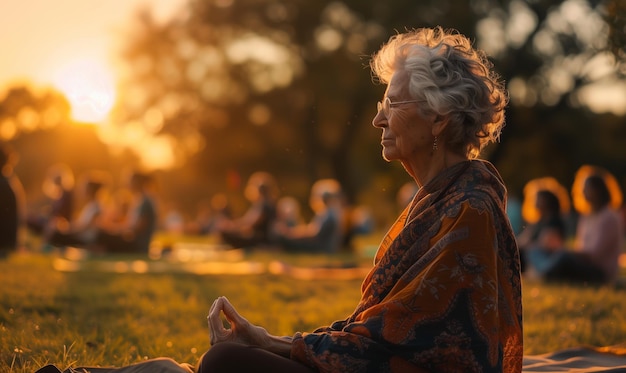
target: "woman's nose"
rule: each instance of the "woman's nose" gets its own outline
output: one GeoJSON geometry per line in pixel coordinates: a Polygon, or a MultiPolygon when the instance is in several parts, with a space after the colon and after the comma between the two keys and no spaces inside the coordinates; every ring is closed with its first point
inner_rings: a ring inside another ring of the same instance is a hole
{"type": "Polygon", "coordinates": [[[387,120],[387,119],[382,111],[378,111],[372,121],[372,125],[377,128],[382,128],[386,126],[387,120]]]}

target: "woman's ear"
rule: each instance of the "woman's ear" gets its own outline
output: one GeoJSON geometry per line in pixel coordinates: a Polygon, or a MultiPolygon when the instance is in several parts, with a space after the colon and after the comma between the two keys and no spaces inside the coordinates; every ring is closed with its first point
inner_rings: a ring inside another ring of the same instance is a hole
{"type": "Polygon", "coordinates": [[[449,120],[448,116],[437,115],[434,120],[432,128],[432,132],[433,136],[438,137],[443,133],[445,129],[448,124],[449,120]]]}

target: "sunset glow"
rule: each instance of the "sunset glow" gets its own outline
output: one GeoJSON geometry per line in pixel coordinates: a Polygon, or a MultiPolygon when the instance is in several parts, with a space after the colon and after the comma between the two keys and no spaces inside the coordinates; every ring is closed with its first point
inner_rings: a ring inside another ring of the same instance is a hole
{"type": "Polygon", "coordinates": [[[99,124],[103,122],[107,117],[115,102],[115,87],[113,75],[105,65],[97,60],[93,59],[79,59],[70,62],[65,65],[55,74],[54,85],[58,89],[66,96],[71,106],[71,112],[72,118],[78,122],[99,124]]]}

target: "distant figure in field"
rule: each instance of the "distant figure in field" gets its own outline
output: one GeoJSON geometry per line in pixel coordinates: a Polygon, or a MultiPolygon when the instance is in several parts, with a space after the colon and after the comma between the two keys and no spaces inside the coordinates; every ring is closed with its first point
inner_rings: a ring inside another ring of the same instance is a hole
{"type": "Polygon", "coordinates": [[[80,191],[83,202],[79,213],[76,218],[70,221],[69,225],[55,227],[51,233],[48,242],[51,246],[68,246],[89,247],[94,244],[99,230],[102,226],[103,208],[103,195],[104,187],[109,184],[109,174],[99,171],[91,171],[82,179],[80,191]]]}
{"type": "Polygon", "coordinates": [[[17,154],[7,145],[1,145],[0,148],[0,259],[7,257],[10,253],[15,251],[20,244],[19,239],[20,229],[24,223],[25,218],[24,213],[24,206],[25,200],[23,188],[21,183],[13,171],[14,167],[17,162],[17,154]]]}
{"type": "MultiPolygon", "coordinates": [[[[185,233],[185,216],[176,202],[168,202],[162,210],[163,212],[163,219],[161,228],[164,232],[179,235],[185,233]]],[[[162,206],[165,204],[159,204],[162,206]]]]}
{"type": "Polygon", "coordinates": [[[567,190],[555,179],[550,176],[529,181],[524,188],[524,201],[522,207],[522,214],[524,221],[529,224],[516,236],[520,253],[522,273],[526,270],[528,253],[532,250],[554,251],[562,249],[567,239],[566,223],[563,216],[569,211],[570,205],[567,190]]]}
{"type": "Polygon", "coordinates": [[[341,187],[335,179],[321,179],[312,185],[309,202],[315,216],[306,224],[300,224],[292,227],[282,226],[277,227],[277,240],[280,247],[286,251],[295,252],[335,253],[340,250],[343,238],[343,225],[341,199],[341,187]]]}
{"type": "Polygon", "coordinates": [[[405,209],[407,205],[411,202],[419,189],[419,186],[413,181],[409,181],[411,182],[407,182],[401,186],[396,195],[396,201],[399,211],[401,211],[405,209]]]}
{"type": "Polygon", "coordinates": [[[277,189],[276,182],[273,176],[266,172],[257,172],[251,175],[245,188],[244,193],[246,198],[250,203],[248,210],[241,217],[234,219],[223,219],[217,223],[216,231],[224,243],[236,248],[251,248],[270,244],[271,231],[273,227],[276,217],[276,199],[277,189]]]}
{"type": "Polygon", "coordinates": [[[67,228],[74,212],[74,176],[70,167],[62,163],[53,165],[49,168],[42,187],[45,195],[50,199],[50,203],[45,207],[45,210],[35,214],[29,214],[27,218],[27,226],[33,232],[42,236],[44,242],[48,242],[50,234],[58,228],[63,229],[67,228]]]}
{"type": "Polygon", "coordinates": [[[510,190],[507,199],[507,203],[506,212],[514,232],[516,235],[520,234],[524,227],[524,224],[522,214],[522,203],[521,199],[518,194],[510,190]]]}
{"type": "Polygon", "coordinates": [[[211,235],[217,232],[217,228],[220,224],[220,222],[230,220],[232,216],[230,209],[230,204],[227,196],[222,193],[216,193],[209,199],[204,199],[198,202],[196,213],[194,218],[186,224],[185,231],[187,234],[198,235],[211,235]]]}
{"type": "Polygon", "coordinates": [[[99,230],[94,244],[95,250],[108,253],[148,253],[152,237],[156,229],[157,223],[157,212],[155,202],[149,192],[149,187],[152,181],[151,176],[140,172],[135,172],[130,176],[129,187],[132,194],[132,200],[126,216],[118,222],[110,222],[99,230]]]}
{"type": "Polygon", "coordinates": [[[133,194],[127,187],[124,187],[111,190],[107,197],[103,202],[103,208],[102,217],[100,220],[100,228],[105,230],[110,229],[114,229],[124,223],[128,216],[134,199],[133,194]]]}
{"type": "Polygon", "coordinates": [[[577,227],[575,244],[573,248],[566,248],[556,251],[533,250],[529,254],[529,261],[536,269],[543,279],[550,281],[583,282],[605,284],[613,284],[619,274],[619,257],[623,244],[624,235],[623,224],[618,209],[622,202],[622,194],[619,186],[612,175],[602,168],[590,166],[583,166],[578,170],[572,189],[572,193],[575,206],[580,214],[577,227]]]}
{"type": "Polygon", "coordinates": [[[213,223],[214,215],[209,200],[200,200],[197,204],[195,215],[189,222],[185,223],[184,232],[191,235],[205,235],[210,234],[213,228],[213,223]]]}
{"type": "Polygon", "coordinates": [[[285,196],[278,199],[277,204],[277,213],[276,226],[279,227],[289,227],[289,228],[297,226],[302,223],[301,208],[299,203],[297,199],[291,196],[285,196]]]}

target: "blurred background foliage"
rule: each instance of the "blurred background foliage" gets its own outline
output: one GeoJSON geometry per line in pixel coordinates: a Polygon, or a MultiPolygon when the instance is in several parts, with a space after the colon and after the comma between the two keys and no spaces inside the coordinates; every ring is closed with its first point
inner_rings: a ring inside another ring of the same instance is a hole
{"type": "Polygon", "coordinates": [[[156,171],[161,199],[175,203],[191,216],[200,201],[222,192],[237,200],[249,174],[260,169],[275,174],[283,194],[296,196],[306,205],[310,185],[319,178],[336,177],[344,186],[349,203],[370,205],[379,221],[395,215],[395,193],[409,179],[399,164],[387,164],[380,158],[380,131],[370,125],[385,87],[372,80],[368,66],[369,58],[396,30],[439,25],[460,30],[491,56],[496,69],[506,81],[511,98],[501,142],[490,146],[483,156],[497,166],[513,194],[518,194],[529,179],[551,175],[565,185],[571,185],[576,169],[583,164],[597,164],[615,173],[622,186],[626,185],[626,101],[625,2],[621,0],[455,0],[344,0],[189,0],[178,16],[165,23],[156,23],[148,10],[138,13],[122,54],[131,72],[118,88],[118,102],[105,125],[73,124],[65,97],[51,90],[28,86],[8,87],[0,102],[0,138],[12,144],[21,154],[16,170],[31,200],[37,200],[46,167],[62,160],[78,173],[91,169],[109,169],[115,178],[123,167],[137,167],[156,171]],[[622,103],[609,106],[617,96],[622,103]]]}

